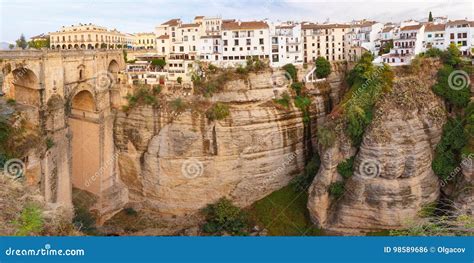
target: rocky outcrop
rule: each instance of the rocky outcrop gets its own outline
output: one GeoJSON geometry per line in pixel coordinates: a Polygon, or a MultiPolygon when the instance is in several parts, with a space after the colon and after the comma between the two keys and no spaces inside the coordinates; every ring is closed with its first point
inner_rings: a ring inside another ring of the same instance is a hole
{"type": "MultiPolygon", "coordinates": [[[[303,170],[305,162],[305,152],[308,146],[305,142],[312,141],[307,136],[314,136],[317,132],[307,132],[304,127],[301,111],[293,106],[286,110],[277,105],[272,100],[284,91],[289,91],[287,86],[274,80],[275,76],[268,73],[250,75],[248,80],[237,80],[227,83],[224,91],[214,95],[211,101],[223,101],[229,106],[230,115],[221,121],[209,121],[204,113],[189,109],[178,115],[168,113],[164,110],[143,106],[132,109],[129,114],[118,113],[114,129],[115,143],[118,150],[118,169],[121,179],[128,189],[130,204],[136,207],[156,210],[165,218],[172,218],[190,215],[223,197],[229,198],[238,206],[245,207],[288,184],[291,179],[303,170]]],[[[324,102],[314,97],[311,114],[313,121],[325,115],[324,102]]]]}
{"type": "Polygon", "coordinates": [[[332,147],[321,151],[322,160],[321,167],[310,188],[308,206],[312,220],[322,228],[340,233],[351,234],[375,230],[400,228],[409,220],[417,216],[417,212],[425,205],[437,200],[439,196],[439,179],[432,171],[431,164],[434,150],[442,134],[442,127],[446,119],[443,102],[433,94],[430,88],[433,82],[435,70],[422,76],[411,76],[396,79],[391,92],[383,96],[376,105],[374,119],[365,132],[363,141],[355,157],[353,176],[346,180],[344,195],[338,199],[329,195],[328,188],[333,183],[344,179],[337,173],[337,165],[354,154],[356,150],[343,135],[332,147]]]}
{"type": "Polygon", "coordinates": [[[474,163],[473,161],[474,157],[473,153],[468,156],[465,156],[461,163],[461,167],[462,171],[458,176],[455,188],[452,195],[453,197],[453,205],[457,214],[464,215],[469,215],[474,216],[474,163]]]}

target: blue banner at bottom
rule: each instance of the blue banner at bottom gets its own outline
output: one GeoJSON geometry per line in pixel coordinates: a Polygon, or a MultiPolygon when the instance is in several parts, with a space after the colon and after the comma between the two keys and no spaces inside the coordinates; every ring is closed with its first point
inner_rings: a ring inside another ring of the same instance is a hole
{"type": "Polygon", "coordinates": [[[17,262],[166,262],[318,262],[422,262],[459,262],[474,263],[474,237],[26,237],[0,237],[0,263],[17,262]]]}

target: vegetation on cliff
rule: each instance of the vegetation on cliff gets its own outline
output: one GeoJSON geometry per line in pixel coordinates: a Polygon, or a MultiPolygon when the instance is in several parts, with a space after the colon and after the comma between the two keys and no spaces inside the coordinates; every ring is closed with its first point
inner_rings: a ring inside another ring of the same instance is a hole
{"type": "Polygon", "coordinates": [[[472,72],[472,67],[469,62],[463,61],[459,50],[455,45],[451,44],[446,51],[442,51],[433,47],[419,57],[432,57],[439,58],[443,63],[443,67],[438,71],[437,78],[437,83],[432,87],[435,94],[443,98],[451,115],[443,128],[443,134],[441,139],[436,148],[435,155],[432,163],[432,167],[435,174],[445,181],[452,179],[461,171],[458,168],[462,160],[462,153],[468,154],[472,153],[473,145],[474,128],[472,130],[473,117],[473,104],[468,104],[471,98],[468,72],[472,72]]]}
{"type": "Polygon", "coordinates": [[[362,141],[363,135],[366,128],[371,122],[373,115],[374,106],[382,94],[391,90],[394,75],[390,68],[386,65],[380,66],[376,66],[372,63],[373,57],[370,53],[366,52],[361,57],[353,69],[349,73],[347,77],[347,82],[351,88],[340,105],[333,110],[331,116],[335,118],[341,118],[343,121],[334,121],[327,124],[318,134],[323,146],[328,147],[334,143],[336,135],[331,134],[334,130],[345,131],[347,136],[351,139],[353,145],[358,146],[362,141]],[[334,125],[341,125],[343,126],[335,130],[334,125]]]}

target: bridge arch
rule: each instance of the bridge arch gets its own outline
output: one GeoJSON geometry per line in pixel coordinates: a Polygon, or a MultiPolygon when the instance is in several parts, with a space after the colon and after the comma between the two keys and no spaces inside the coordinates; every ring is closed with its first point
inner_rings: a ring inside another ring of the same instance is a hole
{"type": "MultiPolygon", "coordinates": [[[[13,99],[17,102],[21,104],[38,107],[41,105],[41,90],[38,77],[34,72],[26,67],[20,67],[10,72],[9,72],[5,78],[5,82],[2,88],[4,93],[6,94],[7,98],[13,99]]],[[[3,71],[11,71],[7,69],[3,71]]]]}
{"type": "Polygon", "coordinates": [[[71,101],[71,112],[68,120],[72,135],[71,145],[72,151],[72,184],[73,188],[83,190],[98,196],[100,193],[100,181],[101,177],[98,173],[100,170],[101,158],[100,154],[101,140],[101,133],[100,114],[97,110],[97,105],[96,98],[90,89],[80,88],[73,95],[71,101]]]}

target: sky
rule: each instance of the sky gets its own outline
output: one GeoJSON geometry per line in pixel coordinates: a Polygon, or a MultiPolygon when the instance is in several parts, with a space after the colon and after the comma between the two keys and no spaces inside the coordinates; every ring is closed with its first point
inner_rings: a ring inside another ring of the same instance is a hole
{"type": "Polygon", "coordinates": [[[92,23],[128,33],[143,32],[153,32],[156,25],[172,18],[180,18],[185,22],[191,22],[195,15],[214,16],[220,16],[227,19],[256,20],[269,19],[273,21],[286,21],[290,20],[320,22],[348,22],[354,19],[369,19],[384,22],[397,22],[409,19],[426,19],[430,10],[436,16],[447,16],[451,19],[460,19],[467,18],[474,21],[474,0],[436,0],[418,1],[400,0],[395,1],[361,0],[252,0],[167,0],[70,0],[66,1],[50,0],[0,0],[0,42],[7,42],[12,43],[22,32],[27,38],[43,33],[54,32],[64,25],[69,25],[81,23],[92,23]]]}

